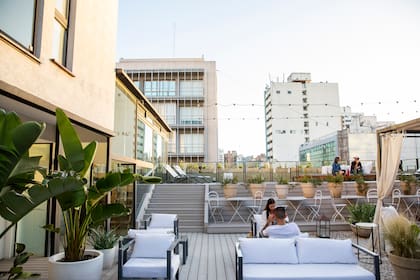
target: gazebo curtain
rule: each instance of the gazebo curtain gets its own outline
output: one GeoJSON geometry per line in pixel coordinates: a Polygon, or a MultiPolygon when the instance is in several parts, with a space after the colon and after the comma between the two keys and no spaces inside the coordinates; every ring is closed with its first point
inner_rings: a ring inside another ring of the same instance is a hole
{"type": "Polygon", "coordinates": [[[398,168],[400,160],[401,149],[403,140],[403,133],[394,133],[392,134],[387,134],[381,135],[381,145],[380,154],[378,154],[377,167],[377,189],[378,197],[374,219],[374,223],[378,224],[381,228],[381,210],[383,203],[384,198],[390,195],[391,191],[392,191],[398,168]],[[379,160],[380,158],[380,167],[378,167],[379,160]]]}

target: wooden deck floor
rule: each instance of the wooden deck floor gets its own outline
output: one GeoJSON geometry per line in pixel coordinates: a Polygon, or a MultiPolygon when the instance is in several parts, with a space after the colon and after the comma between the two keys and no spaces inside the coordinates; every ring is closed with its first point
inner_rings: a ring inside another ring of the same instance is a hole
{"type": "MultiPolygon", "coordinates": [[[[235,279],[235,267],[234,243],[241,237],[245,237],[245,234],[217,234],[195,233],[182,233],[182,235],[188,237],[189,249],[189,254],[186,265],[181,266],[180,280],[230,280],[235,279]]],[[[48,279],[47,264],[47,258],[32,257],[24,267],[25,271],[41,273],[41,277],[36,279],[44,280],[48,279]]],[[[392,269],[385,255],[383,253],[381,268],[381,280],[390,280],[394,278],[392,269]]],[[[102,280],[117,280],[117,265],[114,265],[111,269],[103,272],[102,280]]],[[[334,232],[332,238],[339,239],[354,238],[351,232],[334,232]]],[[[0,260],[0,271],[6,271],[11,267],[11,260],[0,260]]],[[[371,264],[361,264],[371,271],[372,269],[371,264]]]]}

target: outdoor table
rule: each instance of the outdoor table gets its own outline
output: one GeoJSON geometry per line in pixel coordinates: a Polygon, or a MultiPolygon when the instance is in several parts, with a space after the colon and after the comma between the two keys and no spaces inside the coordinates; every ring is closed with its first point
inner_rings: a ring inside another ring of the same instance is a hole
{"type": "Polygon", "coordinates": [[[244,201],[253,201],[253,198],[251,197],[236,197],[228,198],[220,197],[219,200],[221,201],[225,201],[229,202],[229,203],[234,211],[234,212],[231,218],[228,223],[231,223],[235,217],[236,216],[237,216],[245,223],[247,223],[245,219],[240,215],[239,211],[244,201]]]}
{"type": "Polygon", "coordinates": [[[300,208],[305,200],[306,198],[302,196],[289,196],[285,198],[277,198],[277,200],[283,201],[287,201],[288,205],[290,205],[294,210],[294,214],[292,220],[292,222],[294,222],[297,214],[298,214],[306,221],[307,221],[306,217],[300,212],[300,208]],[[297,205],[295,206],[296,205],[292,202],[297,202],[297,205]]]}
{"type": "Polygon", "coordinates": [[[413,194],[415,195],[406,195],[402,194],[398,196],[404,204],[406,208],[403,213],[404,214],[405,214],[409,217],[415,217],[415,216],[411,210],[411,207],[416,204],[418,199],[419,199],[419,195],[413,194]]]}

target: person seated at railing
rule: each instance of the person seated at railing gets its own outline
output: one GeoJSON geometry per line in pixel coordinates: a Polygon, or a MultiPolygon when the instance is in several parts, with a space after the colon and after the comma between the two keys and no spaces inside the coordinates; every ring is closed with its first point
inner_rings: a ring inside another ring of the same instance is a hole
{"type": "Polygon", "coordinates": [[[356,155],[352,158],[354,159],[351,163],[351,168],[350,170],[351,174],[355,175],[356,174],[363,174],[363,170],[362,165],[360,161],[360,159],[358,155],[356,155]]]}
{"type": "Polygon", "coordinates": [[[301,232],[297,224],[293,222],[289,223],[288,224],[286,220],[287,216],[286,209],[283,207],[275,207],[274,214],[270,214],[265,225],[264,226],[261,232],[262,236],[272,238],[288,238],[295,237],[301,235],[301,232]],[[276,224],[272,226],[272,222],[275,220],[276,224]]]}
{"type": "Polygon", "coordinates": [[[342,175],[344,174],[344,170],[342,170],[339,162],[340,161],[340,157],[336,156],[332,165],[332,175],[342,175]]]}

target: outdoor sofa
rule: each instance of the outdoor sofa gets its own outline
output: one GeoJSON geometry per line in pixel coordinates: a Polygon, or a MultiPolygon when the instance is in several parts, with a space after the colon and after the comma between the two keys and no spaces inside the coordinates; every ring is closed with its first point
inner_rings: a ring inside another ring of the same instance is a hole
{"type": "Polygon", "coordinates": [[[269,239],[264,238],[242,238],[235,244],[236,266],[236,280],[304,280],[344,279],[353,280],[380,280],[379,261],[379,255],[355,244],[351,244],[351,240],[341,240],[314,238],[269,239]],[[358,265],[358,259],[354,252],[355,248],[372,257],[373,259],[375,274],[358,265]]]}

